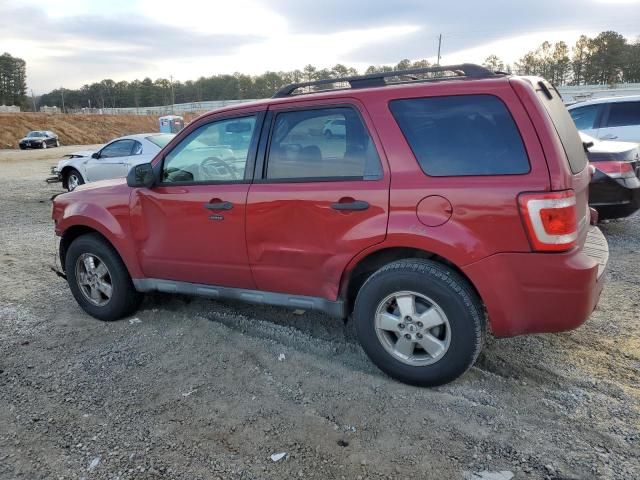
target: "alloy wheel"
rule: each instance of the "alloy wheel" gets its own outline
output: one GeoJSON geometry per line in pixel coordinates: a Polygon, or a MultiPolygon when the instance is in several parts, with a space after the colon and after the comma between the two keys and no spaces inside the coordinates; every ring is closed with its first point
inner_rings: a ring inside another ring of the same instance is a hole
{"type": "Polygon", "coordinates": [[[451,328],[447,317],[439,305],[434,301],[426,296],[419,293],[408,291],[399,291],[388,296],[380,302],[376,310],[375,319],[375,328],[377,336],[385,350],[398,361],[411,366],[424,366],[436,363],[445,355],[449,348],[451,337],[451,328]]]}
{"type": "Polygon", "coordinates": [[[110,301],[113,293],[113,288],[111,275],[105,263],[96,255],[88,253],[84,253],[78,257],[76,264],[76,280],[79,288],[83,295],[88,301],[97,306],[104,306],[110,301]]]}

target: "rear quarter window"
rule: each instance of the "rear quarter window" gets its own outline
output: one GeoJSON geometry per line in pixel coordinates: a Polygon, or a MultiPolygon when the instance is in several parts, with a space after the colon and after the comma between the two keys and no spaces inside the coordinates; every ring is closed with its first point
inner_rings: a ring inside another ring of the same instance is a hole
{"type": "Polygon", "coordinates": [[[527,174],[530,170],[530,164],[519,132],[503,101],[492,95],[461,95],[449,96],[393,100],[390,104],[391,111],[424,173],[431,176],[474,176],[527,174]]]}

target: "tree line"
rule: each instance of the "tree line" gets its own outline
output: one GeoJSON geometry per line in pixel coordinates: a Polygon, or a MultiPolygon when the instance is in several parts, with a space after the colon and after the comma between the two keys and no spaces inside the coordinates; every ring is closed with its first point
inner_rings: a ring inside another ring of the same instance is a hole
{"type": "MultiPolygon", "coordinates": [[[[261,75],[253,76],[240,73],[217,75],[181,82],[163,78],[116,82],[110,79],[85,85],[78,89],[56,89],[40,97],[39,105],[62,107],[63,101],[66,109],[92,108],[143,107],[214,100],[253,99],[269,97],[280,87],[289,83],[343,77],[361,73],[353,68],[338,64],[333,67],[320,69],[311,65],[290,72],[267,72],[261,75]]],[[[490,69],[525,75],[538,75],[546,78],[556,85],[613,84],[624,82],[640,82],[640,41],[629,43],[626,38],[617,32],[605,31],[592,38],[582,35],[571,49],[565,42],[543,42],[538,48],[527,53],[512,65],[506,64],[496,55],[490,55],[483,64],[490,69]]],[[[362,74],[431,66],[430,62],[424,59],[415,61],[404,59],[394,65],[370,65],[362,74]]]]}
{"type": "Polygon", "coordinates": [[[13,105],[24,106],[26,98],[26,64],[24,60],[20,58],[14,57],[7,53],[0,55],[0,105],[13,105]]]}

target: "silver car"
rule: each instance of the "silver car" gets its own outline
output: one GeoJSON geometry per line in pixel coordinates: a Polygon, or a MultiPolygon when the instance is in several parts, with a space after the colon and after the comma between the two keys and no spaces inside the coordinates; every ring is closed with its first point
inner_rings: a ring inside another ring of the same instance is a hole
{"type": "Polygon", "coordinates": [[[71,191],[81,184],[102,180],[122,177],[126,176],[131,167],[140,164],[150,162],[153,158],[176,134],[148,133],[125,136],[118,138],[108,143],[96,152],[79,152],[61,160],[51,171],[54,176],[47,181],[57,181],[62,182],[64,188],[71,191]]]}

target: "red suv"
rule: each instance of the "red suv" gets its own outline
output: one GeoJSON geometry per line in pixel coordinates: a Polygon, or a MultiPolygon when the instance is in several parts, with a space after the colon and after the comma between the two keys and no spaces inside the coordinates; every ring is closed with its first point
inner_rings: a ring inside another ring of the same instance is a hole
{"type": "Polygon", "coordinates": [[[53,210],[61,263],[71,290],[81,308],[98,319],[113,320],[129,315],[139,307],[143,292],[160,291],[319,310],[342,319],[352,315],[362,347],[379,368],[405,383],[438,386],[464,373],[477,359],[487,327],[496,336],[567,330],[582,325],[594,308],[601,292],[608,255],[607,241],[590,220],[587,196],[590,175],[583,145],[556,89],[543,79],[496,74],[478,66],[464,64],[287,85],[266,101],[233,106],[201,116],[178,134],[150,163],[136,166],[125,180],[97,182],[56,197],[53,210]],[[326,124],[341,125],[327,135],[326,124]]]}

